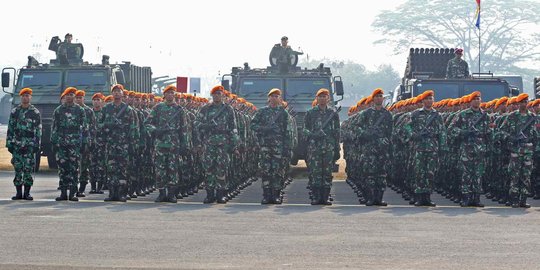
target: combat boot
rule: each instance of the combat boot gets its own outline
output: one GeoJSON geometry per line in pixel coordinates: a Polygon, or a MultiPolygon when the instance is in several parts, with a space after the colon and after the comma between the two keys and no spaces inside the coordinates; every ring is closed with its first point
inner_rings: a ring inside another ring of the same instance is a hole
{"type": "Polygon", "coordinates": [[[183,197],[181,193],[181,189],[177,186],[175,190],[175,195],[177,199],[183,199],[183,197]]]}
{"type": "Polygon", "coordinates": [[[31,186],[29,185],[24,185],[24,193],[23,198],[26,200],[33,200],[33,198],[30,194],[31,186]]]}
{"type": "Polygon", "coordinates": [[[312,187],[311,190],[311,205],[316,205],[320,204],[320,189],[315,187],[312,187]]]}
{"type": "Polygon", "coordinates": [[[519,205],[520,207],[525,208],[530,208],[531,206],[531,205],[526,203],[527,197],[528,196],[523,194],[520,196],[519,205]]]}
{"type": "Polygon", "coordinates": [[[365,205],[368,206],[373,206],[375,202],[374,194],[374,190],[372,188],[368,187],[364,190],[364,194],[366,201],[365,205]]]}
{"type": "Polygon", "coordinates": [[[76,186],[72,186],[70,187],[69,196],[69,200],[71,201],[78,202],[79,200],[77,196],[76,198],[77,190],[77,186],[75,185],[76,186]]]}
{"type": "Polygon", "coordinates": [[[480,201],[480,196],[482,196],[478,193],[473,193],[473,202],[472,206],[479,207],[484,207],[484,203],[483,205],[480,201]]]}
{"type": "Polygon", "coordinates": [[[331,188],[327,187],[321,189],[321,202],[319,202],[323,205],[332,205],[332,203],[329,199],[331,190],[331,188]]]}
{"type": "Polygon", "coordinates": [[[374,199],[375,197],[374,204],[374,205],[381,206],[387,206],[387,203],[384,201],[383,200],[384,191],[383,191],[379,189],[375,189],[375,194],[374,199]]]}
{"type": "Polygon", "coordinates": [[[96,185],[96,181],[92,181],[90,182],[91,186],[91,191],[90,189],[89,194],[97,194],[96,185]]]}
{"type": "Polygon", "coordinates": [[[207,195],[205,199],[204,199],[203,203],[207,204],[212,203],[214,203],[216,199],[215,196],[215,192],[213,188],[208,188],[206,189],[207,195]]]}
{"type": "Polygon", "coordinates": [[[19,200],[23,199],[23,196],[22,185],[17,185],[19,186],[15,186],[16,190],[16,195],[12,197],[12,200],[19,200]]]}
{"type": "Polygon", "coordinates": [[[136,185],[137,187],[137,182],[132,182],[127,188],[127,194],[126,199],[130,200],[130,199],[139,197],[135,194],[136,185]]]}
{"type": "Polygon", "coordinates": [[[86,197],[84,191],[85,193],[86,184],[87,186],[86,182],[81,182],[79,188],[77,193],[76,191],[76,197],[86,197]]]}
{"type": "Polygon", "coordinates": [[[431,201],[430,195],[432,194],[429,193],[425,193],[424,196],[424,204],[422,205],[430,207],[435,207],[436,205],[435,203],[431,201]]]}
{"type": "Polygon", "coordinates": [[[514,208],[519,208],[520,206],[520,204],[519,195],[515,193],[512,193],[510,196],[511,203],[511,207],[514,208]]]}
{"type": "Polygon", "coordinates": [[[182,197],[188,197],[189,195],[187,191],[187,188],[185,187],[181,187],[183,188],[175,187],[180,189],[179,195],[180,193],[182,197]]]}
{"type": "Polygon", "coordinates": [[[261,202],[261,204],[270,204],[272,200],[271,199],[271,189],[269,188],[264,188],[263,191],[263,198],[261,202]]]}
{"type": "MultiPolygon", "coordinates": [[[[156,203],[162,202],[166,202],[167,200],[166,192],[165,188],[160,188],[159,190],[159,194],[157,198],[155,200],[156,203]]],[[[171,192],[169,192],[169,195],[171,195],[171,192]]],[[[174,194],[173,192],[172,194],[174,194]]]]}
{"type": "Polygon", "coordinates": [[[225,189],[218,189],[216,192],[216,202],[220,204],[225,204],[227,201],[227,196],[226,198],[227,190],[225,189]]]}
{"type": "Polygon", "coordinates": [[[127,184],[122,184],[118,186],[117,185],[115,192],[115,196],[117,199],[117,201],[123,202],[127,202],[127,200],[130,200],[129,196],[127,196],[127,184]]]}
{"type": "Polygon", "coordinates": [[[104,199],[105,202],[114,201],[118,200],[117,196],[115,196],[116,194],[115,195],[115,190],[117,190],[118,186],[109,186],[109,196],[104,199]]]}
{"type": "Polygon", "coordinates": [[[97,182],[96,194],[104,194],[103,188],[104,186],[103,182],[97,182]]]}
{"type": "Polygon", "coordinates": [[[470,204],[470,195],[468,192],[467,194],[463,194],[462,196],[462,200],[460,204],[461,207],[468,207],[470,204]]]}
{"type": "Polygon", "coordinates": [[[136,186],[136,190],[135,194],[139,197],[145,197],[146,195],[143,189],[143,184],[140,182],[138,182],[136,186]]]}
{"type": "Polygon", "coordinates": [[[272,198],[273,204],[282,204],[282,194],[280,189],[276,189],[272,191],[274,192],[273,193],[272,198]]]}
{"type": "Polygon", "coordinates": [[[170,187],[168,188],[167,189],[167,193],[166,202],[175,203],[177,203],[176,193],[176,189],[179,187],[170,187]]]}
{"type": "Polygon", "coordinates": [[[67,191],[67,187],[60,187],[61,194],[59,194],[61,195],[54,200],[58,201],[63,201],[68,200],[67,191]]]}
{"type": "Polygon", "coordinates": [[[415,203],[414,201],[414,206],[420,207],[418,206],[423,206],[425,205],[425,201],[424,194],[422,193],[415,193],[414,199],[415,203]]]}

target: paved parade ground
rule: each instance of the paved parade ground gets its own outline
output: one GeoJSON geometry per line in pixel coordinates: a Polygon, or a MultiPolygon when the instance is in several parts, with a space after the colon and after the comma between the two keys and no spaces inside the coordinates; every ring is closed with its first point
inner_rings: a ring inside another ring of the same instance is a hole
{"type": "Polygon", "coordinates": [[[195,268],[246,269],[328,269],[345,268],[368,269],[515,269],[538,269],[540,244],[540,201],[529,200],[534,207],[527,209],[512,209],[484,200],[488,207],[482,209],[462,208],[438,195],[433,196],[438,208],[412,207],[397,194],[389,189],[385,195],[389,207],[367,207],[359,205],[350,187],[344,181],[335,181],[332,193],[335,198],[334,206],[310,206],[306,188],[306,179],[299,178],[286,188],[284,205],[260,206],[261,192],[259,180],[226,205],[203,205],[204,191],[182,200],[177,204],[153,203],[156,193],[124,203],[106,203],[101,200],[107,195],[90,195],[78,202],[55,202],[57,182],[57,174],[50,172],[37,174],[33,194],[35,202],[9,200],[13,193],[12,172],[0,172],[0,269],[97,269],[102,268],[133,269],[195,268]]]}

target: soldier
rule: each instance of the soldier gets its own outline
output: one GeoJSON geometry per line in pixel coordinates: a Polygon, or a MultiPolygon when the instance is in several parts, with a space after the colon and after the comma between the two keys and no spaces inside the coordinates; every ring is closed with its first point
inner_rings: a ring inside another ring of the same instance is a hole
{"type": "Polygon", "coordinates": [[[81,149],[81,155],[79,177],[79,189],[77,193],[77,197],[85,197],[84,191],[90,179],[90,173],[91,153],[93,146],[94,142],[94,138],[96,127],[96,121],[94,113],[92,109],[88,106],[84,104],[85,90],[78,90],[75,95],[75,103],[80,106],[84,109],[87,122],[87,124],[83,133],[83,141],[88,143],[84,144],[81,149]]]}
{"type": "Polygon", "coordinates": [[[446,78],[450,79],[461,78],[465,78],[469,77],[469,72],[468,63],[464,60],[462,59],[463,55],[463,49],[456,49],[455,52],[455,58],[452,59],[448,61],[446,74],[446,78]]]}
{"type": "Polygon", "coordinates": [[[538,137],[536,124],[538,123],[537,117],[527,110],[528,94],[522,93],[514,101],[519,109],[507,115],[500,128],[504,138],[508,141],[510,150],[510,162],[508,166],[508,174],[510,178],[509,193],[512,208],[523,207],[529,209],[530,205],[526,203],[527,197],[530,192],[530,182],[531,172],[533,168],[533,155],[535,147],[538,147],[537,139],[538,137]]]}
{"type": "Polygon", "coordinates": [[[295,55],[303,55],[303,52],[298,52],[293,50],[288,44],[288,37],[284,36],[281,39],[281,43],[275,44],[271,51],[270,57],[276,59],[276,64],[281,73],[287,73],[291,64],[291,58],[295,55]]]}
{"type": "Polygon", "coordinates": [[[467,100],[470,104],[470,108],[463,110],[456,115],[448,128],[450,134],[461,142],[459,150],[459,166],[461,174],[461,192],[462,196],[461,207],[471,206],[484,207],[480,200],[480,195],[482,192],[482,187],[481,180],[485,172],[485,157],[488,151],[489,125],[489,118],[480,108],[481,98],[481,94],[478,90],[468,95],[467,100]]]}
{"type": "Polygon", "coordinates": [[[271,203],[278,204],[282,203],[281,195],[282,185],[284,181],[282,172],[284,171],[282,158],[286,155],[290,155],[291,147],[290,133],[288,129],[289,123],[289,117],[283,106],[281,106],[281,90],[274,88],[269,91],[268,96],[268,106],[260,109],[255,115],[251,122],[251,128],[256,134],[260,148],[259,155],[259,168],[262,180],[263,196],[262,204],[267,204],[271,203]]]}
{"type": "Polygon", "coordinates": [[[204,203],[226,203],[227,199],[227,191],[228,187],[227,178],[229,171],[232,153],[239,154],[237,148],[239,140],[234,110],[230,105],[223,102],[225,89],[221,86],[215,86],[210,92],[212,96],[212,102],[202,107],[198,113],[195,125],[201,137],[201,141],[203,156],[202,160],[206,178],[206,186],[207,196],[204,200],[204,203]]]}
{"type": "Polygon", "coordinates": [[[159,195],[154,202],[166,202],[177,203],[176,195],[178,182],[179,168],[178,160],[181,155],[185,155],[188,151],[186,114],[183,108],[174,102],[176,87],[172,85],[168,85],[163,91],[165,102],[156,105],[145,122],[146,129],[154,135],[155,159],[155,163],[157,179],[157,186],[159,191],[159,195]]]}
{"type": "Polygon", "coordinates": [[[386,184],[386,180],[390,159],[389,154],[392,131],[392,114],[382,106],[384,99],[384,91],[379,88],[374,90],[371,94],[374,106],[363,111],[360,114],[351,124],[351,128],[355,134],[364,141],[364,150],[360,157],[363,168],[361,170],[365,178],[366,186],[365,194],[366,198],[366,206],[376,205],[381,206],[385,206],[388,204],[382,200],[386,184]]]}
{"type": "Polygon", "coordinates": [[[40,112],[31,103],[32,93],[32,89],[28,88],[22,88],[19,93],[21,104],[14,108],[11,112],[8,124],[6,143],[6,147],[12,155],[11,162],[15,170],[14,184],[16,189],[16,194],[11,200],[18,200],[22,199],[29,200],[33,200],[33,197],[29,194],[34,181],[32,174],[35,169],[36,155],[40,150],[40,144],[42,129],[40,112]],[[24,195],[23,192],[23,184],[24,186],[24,195]]]}
{"type": "Polygon", "coordinates": [[[408,137],[412,143],[412,167],[414,170],[414,181],[413,185],[415,197],[415,206],[437,206],[431,201],[430,197],[432,190],[432,185],[438,165],[438,153],[444,149],[446,141],[446,136],[444,126],[440,114],[432,108],[434,100],[434,91],[428,90],[416,97],[416,102],[422,102],[422,108],[416,110],[412,112],[404,127],[408,137]]]}
{"type": "Polygon", "coordinates": [[[79,200],[75,196],[77,192],[77,182],[79,171],[79,164],[81,156],[81,147],[88,142],[84,141],[83,133],[87,124],[85,112],[83,108],[73,102],[77,89],[73,87],[69,87],[61,94],[65,99],[65,103],[57,107],[53,114],[53,121],[51,129],[51,142],[55,150],[60,180],[59,184],[61,192],[60,196],[55,199],[58,201],[66,200],[75,201],[79,200]],[[69,188],[69,198],[67,193],[69,188]]]}
{"type": "Polygon", "coordinates": [[[134,155],[134,143],[136,142],[137,130],[135,113],[132,108],[122,101],[124,89],[122,85],[118,84],[112,87],[111,91],[113,95],[114,101],[106,105],[103,109],[102,121],[104,128],[104,134],[107,138],[106,146],[108,186],[109,190],[109,197],[104,201],[118,201],[125,202],[127,194],[128,172],[128,158],[134,155]]]}
{"type": "Polygon", "coordinates": [[[305,116],[303,134],[308,139],[307,152],[307,163],[310,179],[312,180],[311,185],[312,195],[311,204],[314,205],[320,204],[329,205],[333,204],[329,200],[332,181],[332,173],[334,162],[340,158],[340,149],[339,145],[340,139],[340,125],[338,113],[332,108],[327,107],[330,100],[330,90],[322,88],[316,94],[317,105],[308,111],[305,116]]]}
{"type": "Polygon", "coordinates": [[[105,153],[106,139],[104,135],[103,126],[103,116],[103,111],[102,109],[104,105],[103,101],[104,97],[102,93],[97,93],[92,96],[93,111],[96,121],[96,127],[92,136],[94,139],[94,144],[91,150],[91,155],[90,178],[91,187],[90,194],[103,194],[102,190],[104,185],[106,181],[106,157],[105,153]]]}

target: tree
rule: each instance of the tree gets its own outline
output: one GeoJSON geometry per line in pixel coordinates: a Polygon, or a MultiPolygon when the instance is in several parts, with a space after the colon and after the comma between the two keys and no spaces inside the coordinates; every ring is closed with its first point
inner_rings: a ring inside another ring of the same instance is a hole
{"type": "Polygon", "coordinates": [[[499,74],[507,73],[522,75],[530,79],[537,71],[527,68],[527,65],[540,60],[540,33],[539,29],[540,19],[538,12],[540,8],[540,3],[527,0],[493,0],[482,3],[481,20],[481,32],[475,26],[474,16],[476,9],[476,2],[472,0],[460,2],[465,4],[457,5],[457,1],[437,0],[410,0],[395,9],[381,12],[371,26],[385,37],[376,41],[375,44],[386,43],[392,45],[396,54],[406,52],[411,47],[420,47],[424,46],[445,48],[460,47],[464,49],[465,59],[469,61],[470,70],[475,73],[478,69],[478,35],[481,34],[481,68],[482,72],[490,71],[499,74]]]}

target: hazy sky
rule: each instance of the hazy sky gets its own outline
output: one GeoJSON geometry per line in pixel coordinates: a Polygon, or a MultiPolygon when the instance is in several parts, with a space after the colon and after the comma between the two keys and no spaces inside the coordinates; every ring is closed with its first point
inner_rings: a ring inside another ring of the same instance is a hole
{"type": "MultiPolygon", "coordinates": [[[[151,66],[155,76],[166,75],[217,78],[218,74],[229,73],[231,66],[241,66],[243,62],[249,62],[252,67],[264,67],[268,65],[268,54],[273,44],[278,43],[281,36],[287,35],[291,46],[295,49],[301,48],[312,59],[326,58],[350,60],[363,64],[372,69],[381,64],[391,63],[401,74],[405,66],[406,54],[394,56],[390,47],[372,44],[379,36],[371,31],[371,24],[378,13],[384,9],[391,9],[406,1],[401,0],[363,1],[285,1],[281,0],[263,1],[195,1],[175,2],[158,0],[141,2],[125,1],[99,1],[7,1],[2,4],[3,39],[0,66],[20,66],[26,63],[26,56],[39,51],[43,57],[38,60],[45,61],[54,56],[47,48],[50,37],[57,35],[63,39],[65,33],[73,33],[75,42],[82,42],[85,47],[85,60],[99,64],[102,54],[110,55],[112,62],[129,61],[138,65],[151,66]]],[[[215,84],[206,80],[206,84],[215,84]]]]}

